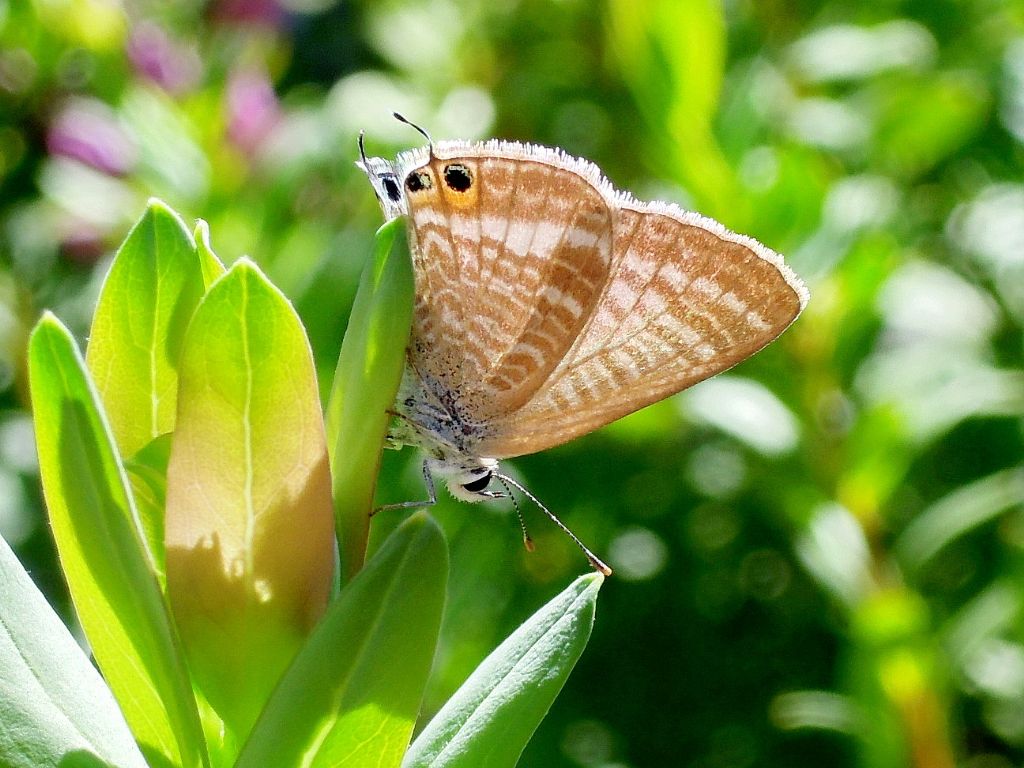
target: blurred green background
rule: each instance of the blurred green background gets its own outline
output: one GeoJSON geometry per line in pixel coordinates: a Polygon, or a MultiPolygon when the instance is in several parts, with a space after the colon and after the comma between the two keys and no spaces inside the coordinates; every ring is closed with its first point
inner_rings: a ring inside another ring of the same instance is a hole
{"type": "MultiPolygon", "coordinates": [[[[0,0],[0,530],[65,617],[70,609],[40,505],[24,371],[25,334],[45,307],[54,309],[83,339],[111,252],[154,194],[189,217],[209,220],[214,246],[226,261],[249,253],[293,301],[307,326],[326,388],[358,276],[381,216],[369,186],[354,166],[357,132],[365,128],[369,152],[388,156],[420,141],[389,114],[397,109],[442,138],[507,138],[555,145],[597,161],[617,186],[704,212],[784,253],[812,290],[811,306],[779,342],[729,373],[566,446],[512,462],[511,470],[617,569],[602,591],[592,643],[520,764],[545,768],[746,768],[750,766],[902,766],[1004,768],[1024,762],[1024,4],[1007,0],[869,0],[862,2],[470,0],[135,2],[111,0],[0,0]]],[[[445,501],[435,509],[452,542],[453,570],[444,637],[426,707],[428,715],[510,630],[587,567],[579,552],[534,510],[526,510],[538,552],[524,553],[510,510],[445,501]]],[[[407,451],[385,457],[380,502],[422,497],[417,457],[407,451]]]]}

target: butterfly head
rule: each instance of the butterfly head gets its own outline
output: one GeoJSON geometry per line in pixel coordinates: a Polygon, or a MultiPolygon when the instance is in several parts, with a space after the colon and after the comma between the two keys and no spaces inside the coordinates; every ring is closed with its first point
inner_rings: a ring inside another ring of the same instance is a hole
{"type": "Polygon", "coordinates": [[[359,137],[360,160],[356,165],[367,174],[385,215],[388,220],[408,213],[418,207],[431,209],[441,205],[452,211],[475,211],[479,205],[477,177],[479,168],[475,158],[453,158],[449,153],[466,149],[462,142],[444,142],[436,146],[427,131],[399,114],[394,112],[396,119],[414,128],[429,142],[426,148],[401,153],[394,162],[379,157],[366,157],[362,132],[359,137]]]}
{"type": "Polygon", "coordinates": [[[383,158],[377,157],[368,157],[365,153],[363,142],[363,134],[360,133],[359,141],[360,159],[356,164],[367,176],[374,190],[387,221],[406,213],[406,206],[405,197],[402,190],[402,182],[393,163],[383,158]]]}
{"type": "Polygon", "coordinates": [[[455,460],[439,461],[433,465],[436,473],[444,479],[451,495],[460,500],[472,503],[503,497],[503,493],[487,490],[497,470],[498,464],[494,459],[482,458],[470,460],[455,460]]]}
{"type": "Polygon", "coordinates": [[[606,576],[612,575],[612,569],[599,558],[556,516],[529,491],[512,477],[498,471],[498,460],[489,458],[447,457],[430,459],[424,464],[425,472],[429,466],[445,480],[449,491],[453,497],[470,503],[499,498],[509,498],[519,519],[526,548],[532,552],[534,547],[518,504],[512,492],[513,486],[528,498],[580,547],[594,568],[606,576]],[[496,480],[506,491],[498,492],[487,490],[492,480],[496,480]]]}

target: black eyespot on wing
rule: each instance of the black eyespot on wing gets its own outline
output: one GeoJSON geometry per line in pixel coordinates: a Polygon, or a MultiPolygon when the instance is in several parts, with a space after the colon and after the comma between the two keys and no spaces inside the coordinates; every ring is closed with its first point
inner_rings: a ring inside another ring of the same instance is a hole
{"type": "Polygon", "coordinates": [[[407,176],[405,184],[407,189],[411,192],[417,192],[431,187],[432,183],[429,175],[421,171],[413,171],[407,176]]]}
{"type": "Polygon", "coordinates": [[[479,478],[468,483],[462,484],[464,489],[472,493],[479,493],[486,489],[491,479],[491,472],[487,472],[479,478]]]}
{"type": "Polygon", "coordinates": [[[390,177],[385,177],[382,182],[386,194],[389,199],[394,202],[398,202],[400,199],[401,193],[398,185],[394,178],[390,177]]]}
{"type": "Polygon", "coordinates": [[[444,174],[445,183],[453,190],[459,192],[465,192],[472,186],[472,177],[470,171],[465,165],[459,164],[452,164],[445,167],[444,174]]]}

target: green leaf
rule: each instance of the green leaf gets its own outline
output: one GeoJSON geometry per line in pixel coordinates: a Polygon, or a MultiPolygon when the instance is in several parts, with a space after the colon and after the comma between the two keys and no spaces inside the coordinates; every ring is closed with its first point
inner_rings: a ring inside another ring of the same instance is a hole
{"type": "Polygon", "coordinates": [[[236,768],[279,766],[386,768],[399,765],[413,729],[437,641],[444,600],[448,567],[447,548],[439,528],[425,513],[417,513],[393,533],[364,569],[343,589],[280,683],[238,760],[236,768]]]}
{"type": "Polygon", "coordinates": [[[337,533],[340,550],[343,583],[348,581],[363,565],[376,480],[384,438],[390,419],[387,411],[392,407],[401,381],[411,324],[414,289],[413,274],[404,232],[405,218],[396,218],[382,226],[377,232],[373,259],[363,271],[339,357],[327,411],[328,444],[330,448],[337,533]]]}
{"type": "Polygon", "coordinates": [[[0,764],[12,768],[45,768],[70,765],[77,759],[83,765],[135,768],[145,768],[146,764],[109,690],[91,663],[36,587],[5,541],[0,538],[0,724],[0,764]]]}
{"type": "Polygon", "coordinates": [[[402,768],[497,768],[515,766],[528,741],[547,712],[587,644],[593,624],[597,595],[604,578],[600,573],[583,575],[535,614],[487,657],[417,737],[402,763],[402,768]]]}
{"type": "Polygon", "coordinates": [[[714,135],[713,124],[718,108],[726,56],[726,22],[722,4],[713,0],[648,0],[640,4],[626,0],[608,0],[608,31],[611,49],[619,62],[623,77],[656,140],[649,149],[660,174],[675,172],[697,198],[702,209],[739,227],[747,214],[737,208],[743,204],[742,196],[737,193],[734,175],[714,135]]]}
{"type": "Polygon", "coordinates": [[[184,341],[181,360],[179,412],[167,474],[166,545],[168,594],[186,649],[194,681],[240,744],[275,684],[326,607],[334,576],[334,541],[330,481],[322,415],[311,352],[299,319],[286,299],[250,261],[242,259],[212,287],[195,312],[184,341]]]}
{"type": "Polygon", "coordinates": [[[195,703],[172,624],[144,547],[143,533],[113,439],[83,361],[68,331],[49,313],[35,327],[28,345],[29,375],[41,476],[50,523],[74,604],[97,661],[147,759],[159,765],[207,766],[195,703]]]}
{"type": "Polygon", "coordinates": [[[198,220],[194,232],[194,237],[196,244],[196,250],[199,257],[205,288],[209,289],[215,281],[221,277],[226,271],[224,266],[211,247],[209,240],[209,227],[206,221],[198,220]]]}
{"type": "Polygon", "coordinates": [[[916,575],[939,552],[954,540],[1010,510],[1019,509],[1024,499],[1024,468],[1019,466],[997,472],[958,488],[917,514],[906,527],[892,548],[907,574],[916,575]]]}
{"type": "Polygon", "coordinates": [[[160,201],[152,200],[140,221],[135,225],[118,251],[105,280],[93,320],[87,352],[87,360],[122,455],[131,456],[156,437],[174,429],[177,398],[177,370],[182,338],[193,312],[204,292],[203,269],[194,242],[180,218],[160,201]]]}
{"type": "Polygon", "coordinates": [[[166,582],[166,561],[164,539],[164,516],[166,497],[166,478],[172,435],[168,434],[158,437],[124,462],[138,514],[147,546],[152,556],[152,567],[163,589],[166,582]]]}

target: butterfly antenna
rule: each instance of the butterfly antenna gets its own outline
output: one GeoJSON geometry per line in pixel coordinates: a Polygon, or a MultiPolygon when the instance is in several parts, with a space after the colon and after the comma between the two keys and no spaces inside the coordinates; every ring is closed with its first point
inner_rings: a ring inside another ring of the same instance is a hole
{"type": "Polygon", "coordinates": [[[430,149],[430,153],[433,157],[433,142],[431,137],[425,129],[409,120],[398,112],[393,112],[393,115],[397,120],[410,126],[427,139],[430,149]]]}
{"type": "Polygon", "coordinates": [[[528,532],[525,521],[517,500],[512,492],[511,488],[502,475],[495,476],[505,489],[508,495],[511,500],[522,530],[524,545],[527,551],[533,552],[536,549],[534,543],[528,532]]]}
{"type": "Polygon", "coordinates": [[[563,522],[522,485],[507,475],[495,473],[496,477],[504,484],[510,484],[519,490],[527,497],[551,519],[563,532],[567,534],[586,556],[593,567],[607,577],[612,574],[612,569],[595,555],[563,522]]]}
{"type": "Polygon", "coordinates": [[[360,130],[358,138],[358,147],[364,169],[371,173],[364,147],[364,138],[365,132],[364,130],[360,130]]]}

